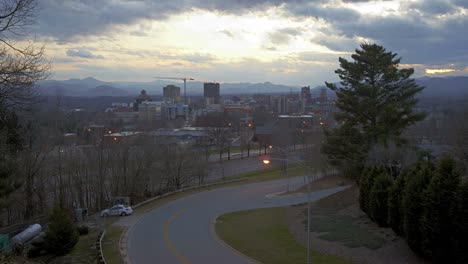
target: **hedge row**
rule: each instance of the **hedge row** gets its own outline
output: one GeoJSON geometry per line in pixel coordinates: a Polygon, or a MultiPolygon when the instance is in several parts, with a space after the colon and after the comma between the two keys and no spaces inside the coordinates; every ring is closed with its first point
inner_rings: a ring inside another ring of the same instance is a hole
{"type": "Polygon", "coordinates": [[[405,170],[394,179],[383,166],[365,167],[360,179],[360,192],[359,203],[362,210],[374,221],[380,226],[385,227],[390,226],[396,234],[405,237],[410,248],[418,254],[431,260],[435,263],[468,263],[468,181],[463,181],[452,158],[443,158],[436,164],[429,162],[420,162],[405,170]]]}

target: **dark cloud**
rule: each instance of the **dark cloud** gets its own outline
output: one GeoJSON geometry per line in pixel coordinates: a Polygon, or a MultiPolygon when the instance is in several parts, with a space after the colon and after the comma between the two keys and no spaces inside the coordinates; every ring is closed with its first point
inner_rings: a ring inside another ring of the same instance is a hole
{"type": "Polygon", "coordinates": [[[84,48],[79,48],[77,49],[68,49],[66,53],[68,57],[78,57],[88,59],[103,59],[105,58],[101,55],[96,55],[94,54],[90,51],[84,48]]]}
{"type": "Polygon", "coordinates": [[[112,27],[118,25],[129,25],[145,19],[163,20],[172,14],[187,11],[180,0],[164,1],[151,1],[147,0],[135,1],[124,1],[102,0],[98,1],[90,0],[39,0],[40,8],[40,14],[38,17],[37,32],[43,35],[50,36],[61,42],[73,41],[75,37],[93,35],[100,35],[112,27]]]}
{"type": "Polygon", "coordinates": [[[328,21],[354,21],[360,18],[360,13],[355,10],[349,8],[343,7],[332,7],[328,6],[326,7],[315,2],[312,1],[306,4],[288,3],[286,6],[287,10],[294,16],[307,17],[312,17],[323,20],[328,21]]]}
{"type": "Polygon", "coordinates": [[[447,63],[468,57],[468,48],[465,43],[468,43],[468,34],[462,34],[468,26],[468,17],[453,17],[439,21],[439,24],[435,24],[416,16],[414,17],[386,16],[388,17],[375,17],[364,19],[351,23],[335,23],[333,27],[337,30],[337,34],[341,34],[349,38],[360,37],[364,37],[372,40],[398,53],[412,63],[447,63]]]}
{"type": "Polygon", "coordinates": [[[425,0],[420,0],[411,4],[410,3],[410,8],[416,9],[424,14],[431,15],[440,15],[444,14],[451,13],[456,10],[456,6],[453,5],[450,1],[446,0],[433,0],[429,1],[425,0]]]}
{"type": "Polygon", "coordinates": [[[468,9],[468,0],[454,0],[453,3],[458,6],[463,7],[468,9]]]}
{"type": "Polygon", "coordinates": [[[311,40],[314,43],[316,43],[335,51],[349,51],[359,46],[359,41],[353,38],[347,37],[342,35],[326,34],[320,33],[322,34],[319,34],[311,40]]]}
{"type": "Polygon", "coordinates": [[[290,27],[286,28],[282,28],[268,34],[269,43],[270,42],[274,45],[287,45],[293,37],[300,35],[303,31],[299,28],[295,28],[290,27]]]}

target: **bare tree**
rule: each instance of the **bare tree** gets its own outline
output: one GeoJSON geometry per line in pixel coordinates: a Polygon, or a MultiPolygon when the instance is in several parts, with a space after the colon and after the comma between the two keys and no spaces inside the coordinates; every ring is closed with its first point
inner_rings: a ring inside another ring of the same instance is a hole
{"type": "Polygon", "coordinates": [[[44,46],[38,46],[35,41],[31,41],[24,45],[19,44],[17,40],[28,36],[27,27],[34,23],[35,13],[37,9],[37,0],[3,0],[0,4],[0,106],[8,109],[13,108],[21,108],[28,104],[35,98],[36,92],[34,85],[35,82],[45,79],[48,75],[50,65],[46,60],[44,56],[44,46]]]}

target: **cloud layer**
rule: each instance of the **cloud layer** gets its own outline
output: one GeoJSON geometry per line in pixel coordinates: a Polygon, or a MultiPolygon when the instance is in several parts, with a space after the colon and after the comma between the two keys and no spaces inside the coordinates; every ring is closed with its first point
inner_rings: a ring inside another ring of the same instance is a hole
{"type": "Polygon", "coordinates": [[[57,76],[63,77],[86,74],[91,67],[99,67],[107,78],[121,77],[131,70],[163,69],[173,75],[190,71],[210,79],[254,79],[257,75],[259,81],[268,81],[271,71],[283,77],[274,77],[278,82],[298,85],[303,82],[319,84],[328,79],[334,78],[333,69],[337,67],[337,56],[348,56],[362,41],[376,42],[401,55],[405,64],[415,65],[418,73],[444,74],[466,74],[468,55],[468,35],[465,31],[468,27],[468,2],[464,0],[405,1],[401,0],[380,1],[350,0],[321,0],[317,1],[297,0],[288,1],[282,0],[179,0],[163,1],[141,0],[40,0],[40,12],[33,30],[55,48],[50,53],[57,65],[57,76]],[[311,61],[307,54],[320,54],[311,61]],[[283,70],[272,67],[276,64],[284,66],[283,70]]]}

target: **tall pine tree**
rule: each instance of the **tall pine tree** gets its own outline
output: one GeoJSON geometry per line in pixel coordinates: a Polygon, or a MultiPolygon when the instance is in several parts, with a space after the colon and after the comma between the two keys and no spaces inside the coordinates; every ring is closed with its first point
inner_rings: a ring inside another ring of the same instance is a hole
{"type": "MultiPolygon", "coordinates": [[[[414,108],[417,102],[415,95],[424,88],[417,85],[411,77],[414,72],[412,68],[399,69],[400,59],[396,53],[388,52],[383,47],[376,44],[363,43],[352,56],[352,62],[344,58],[339,58],[340,66],[335,72],[341,80],[339,84],[326,83],[327,87],[337,94],[336,105],[340,111],[336,116],[336,120],[343,125],[327,132],[327,141],[323,149],[325,153],[333,158],[340,157],[336,153],[343,152],[341,156],[353,157],[357,154],[361,156],[362,148],[369,149],[379,143],[385,144],[389,142],[402,143],[401,135],[404,129],[414,123],[424,118],[424,113],[415,113],[414,108]],[[358,153],[351,147],[345,148],[336,144],[340,142],[335,136],[342,137],[344,142],[348,138],[354,139],[359,138],[363,141],[353,145],[359,145],[358,153]],[[344,128],[347,133],[342,132],[344,128]]],[[[349,163],[355,161],[344,158],[341,160],[349,163]]]]}

